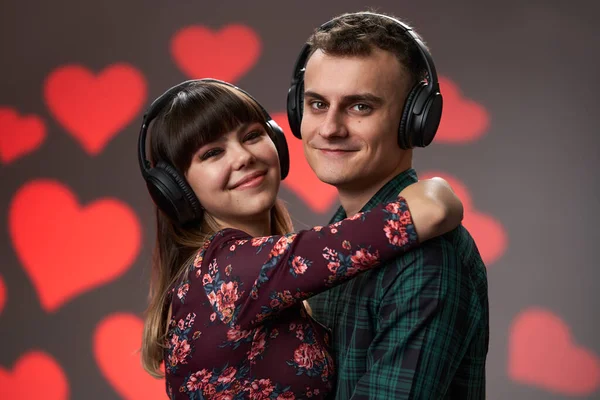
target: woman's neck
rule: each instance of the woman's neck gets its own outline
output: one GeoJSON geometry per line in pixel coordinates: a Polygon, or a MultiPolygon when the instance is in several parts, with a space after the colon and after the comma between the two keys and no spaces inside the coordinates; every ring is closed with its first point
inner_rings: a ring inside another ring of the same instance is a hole
{"type": "Polygon", "coordinates": [[[233,221],[221,220],[217,218],[214,218],[216,223],[223,228],[230,228],[242,230],[253,237],[257,237],[268,236],[272,234],[271,223],[271,213],[269,212],[262,216],[257,216],[246,219],[237,219],[233,221]]]}

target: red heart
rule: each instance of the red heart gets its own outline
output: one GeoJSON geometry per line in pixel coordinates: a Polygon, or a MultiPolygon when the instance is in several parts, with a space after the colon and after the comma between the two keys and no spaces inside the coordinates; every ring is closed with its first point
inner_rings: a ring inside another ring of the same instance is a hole
{"type": "Polygon", "coordinates": [[[0,110],[0,161],[7,164],[30,152],[36,150],[44,141],[46,134],[46,128],[42,120],[37,116],[33,115],[20,117],[14,109],[1,107],[0,110]]]}
{"type": "Polygon", "coordinates": [[[287,178],[282,183],[291,190],[306,204],[314,211],[319,213],[323,213],[329,210],[338,197],[337,189],[333,186],[324,183],[320,181],[307,162],[305,158],[302,141],[291,134],[287,118],[287,114],[283,113],[272,114],[273,119],[285,132],[290,155],[290,171],[287,178]]]}
{"type": "Polygon", "coordinates": [[[35,351],[31,351],[21,357],[16,363],[12,372],[0,368],[0,398],[5,399],[26,399],[63,400],[68,399],[69,395],[69,387],[67,377],[56,361],[51,357],[43,352],[35,351]]]}
{"type": "Polygon", "coordinates": [[[143,323],[139,318],[133,315],[121,313],[109,316],[99,323],[94,334],[94,352],[96,360],[102,373],[121,397],[128,400],[137,400],[164,399],[166,395],[165,381],[153,378],[144,370],[141,364],[139,350],[141,346],[143,323]]]}
{"type": "Polygon", "coordinates": [[[569,328],[559,317],[548,311],[541,309],[533,308],[520,313],[512,324],[509,341],[509,352],[508,371],[511,378],[516,381],[561,394],[568,395],[590,395],[600,387],[600,359],[590,350],[579,346],[573,342],[569,328]]]}
{"type": "Polygon", "coordinates": [[[9,212],[9,228],[13,245],[22,264],[36,288],[42,307],[49,312],[55,311],[71,298],[115,279],[126,271],[134,261],[140,248],[141,234],[140,225],[135,214],[128,206],[114,199],[98,200],[83,208],[78,205],[76,197],[68,188],[57,182],[48,180],[38,180],[25,184],[15,196],[10,205],[9,212]]]}
{"type": "Polygon", "coordinates": [[[50,111],[69,133],[79,141],[88,154],[93,155],[99,154],[108,142],[137,115],[146,98],[146,83],[142,74],[135,68],[126,64],[113,64],[96,76],[83,66],[75,65],[63,66],[53,71],[46,79],[44,89],[45,100],[50,111]]]}
{"type": "Polygon", "coordinates": [[[233,24],[223,27],[219,32],[214,32],[207,27],[194,25],[183,28],[174,35],[171,41],[170,48],[173,59],[182,72],[192,79],[207,78],[215,78],[233,83],[253,67],[257,61],[261,51],[261,41],[257,34],[250,28],[244,25],[233,24]]]}
{"type": "Polygon", "coordinates": [[[471,196],[466,186],[456,178],[447,174],[436,171],[430,171],[420,175],[420,179],[426,179],[436,176],[444,178],[450,185],[456,194],[463,203],[464,211],[463,226],[470,232],[476,243],[484,263],[488,266],[496,261],[503,255],[506,250],[508,241],[507,235],[503,226],[498,220],[491,216],[477,211],[472,203],[471,196]]]}
{"type": "Polygon", "coordinates": [[[4,281],[0,275],[0,314],[2,313],[4,306],[6,302],[7,294],[6,287],[4,281]]]}
{"type": "Polygon", "coordinates": [[[434,140],[439,143],[463,143],[473,141],[482,136],[489,127],[489,115],[486,109],[481,105],[474,101],[464,98],[457,85],[447,78],[440,77],[440,88],[444,101],[444,109],[438,131],[434,140]]]}

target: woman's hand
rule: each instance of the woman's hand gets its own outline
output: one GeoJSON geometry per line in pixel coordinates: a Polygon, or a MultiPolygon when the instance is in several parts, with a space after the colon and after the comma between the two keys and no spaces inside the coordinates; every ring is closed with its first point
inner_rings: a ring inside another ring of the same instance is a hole
{"type": "Polygon", "coordinates": [[[405,198],[408,204],[418,236],[420,242],[439,236],[450,231],[459,226],[463,218],[463,204],[452,189],[448,182],[442,178],[436,177],[419,181],[406,187],[399,195],[405,198]]]}

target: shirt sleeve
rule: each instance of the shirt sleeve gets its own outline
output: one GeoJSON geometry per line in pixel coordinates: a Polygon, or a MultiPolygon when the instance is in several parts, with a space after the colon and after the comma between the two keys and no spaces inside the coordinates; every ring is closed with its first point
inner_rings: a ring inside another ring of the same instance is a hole
{"type": "MultiPolygon", "coordinates": [[[[377,332],[368,349],[367,359],[372,361],[355,388],[352,399],[437,399],[446,397],[451,383],[469,348],[481,333],[480,305],[474,298],[468,272],[456,260],[455,252],[444,239],[439,238],[425,244],[411,253],[414,257],[402,257],[395,263],[400,272],[386,291],[379,308],[377,332]]],[[[478,399],[479,390],[468,395],[468,391],[452,394],[451,398],[478,399]]],[[[473,366],[482,369],[485,365],[473,366]]],[[[485,388],[485,383],[479,387],[485,388]]]]}
{"type": "Polygon", "coordinates": [[[418,239],[407,203],[401,196],[396,201],[382,204],[367,212],[361,213],[330,225],[280,236],[270,236],[254,238],[239,230],[225,229],[215,235],[196,256],[193,267],[195,271],[190,279],[201,279],[204,291],[217,316],[223,323],[248,329],[294,304],[344,281],[363,271],[373,268],[416,246],[418,239]]]}

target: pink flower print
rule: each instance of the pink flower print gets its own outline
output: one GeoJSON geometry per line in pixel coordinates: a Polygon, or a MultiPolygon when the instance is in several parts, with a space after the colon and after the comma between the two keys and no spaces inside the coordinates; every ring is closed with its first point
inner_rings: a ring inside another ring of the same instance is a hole
{"type": "Polygon", "coordinates": [[[200,268],[203,260],[203,254],[200,250],[196,255],[195,259],[194,257],[193,265],[196,269],[200,268]]]}
{"type": "Polygon", "coordinates": [[[271,258],[272,257],[276,257],[284,253],[286,250],[288,246],[288,241],[286,237],[282,236],[276,243],[274,247],[272,249],[270,253],[271,258]]]}
{"type": "Polygon", "coordinates": [[[237,371],[234,367],[230,366],[223,371],[217,380],[219,383],[223,384],[227,384],[233,380],[237,372],[237,371]]]}
{"type": "Polygon", "coordinates": [[[408,236],[405,229],[405,226],[398,221],[394,220],[388,220],[384,228],[384,232],[385,232],[390,244],[397,246],[402,246],[408,244],[408,236]]]}
{"type": "Polygon", "coordinates": [[[294,302],[294,298],[290,291],[288,290],[284,290],[281,294],[280,292],[280,297],[285,304],[290,304],[294,302]]]}
{"type": "Polygon", "coordinates": [[[275,308],[279,306],[280,304],[280,300],[276,298],[270,301],[270,304],[271,308],[275,308]]]}
{"type": "Polygon", "coordinates": [[[188,391],[195,391],[199,390],[203,386],[207,384],[212,376],[212,372],[205,369],[201,369],[203,370],[193,373],[189,378],[186,386],[187,386],[188,391]]]}
{"type": "Polygon", "coordinates": [[[348,240],[344,240],[342,243],[342,247],[346,250],[350,250],[351,248],[351,244],[348,240]]]}
{"type": "Polygon", "coordinates": [[[266,336],[264,330],[257,330],[254,335],[251,348],[248,353],[248,359],[251,363],[255,363],[255,359],[264,352],[266,345],[266,336]]]}
{"type": "Polygon", "coordinates": [[[390,203],[387,205],[386,206],[386,210],[391,213],[394,214],[398,214],[400,207],[399,203],[395,202],[397,203],[390,203]]]}
{"type": "Polygon", "coordinates": [[[230,276],[232,271],[232,267],[231,264],[230,264],[225,267],[225,272],[226,276],[230,276]]]}
{"type": "Polygon", "coordinates": [[[227,283],[223,282],[220,289],[217,291],[216,300],[216,309],[221,313],[223,322],[228,323],[231,321],[235,307],[235,302],[239,299],[238,290],[238,286],[237,282],[231,282],[231,281],[227,283]]]}
{"type": "Polygon", "coordinates": [[[210,292],[207,296],[210,303],[210,304],[214,306],[217,300],[217,296],[216,296],[215,292],[210,292]]]}
{"type": "Polygon", "coordinates": [[[253,331],[247,330],[241,331],[239,325],[238,325],[234,328],[232,328],[228,330],[227,335],[227,340],[230,342],[237,342],[248,337],[252,332],[253,331]]]}
{"type": "Polygon", "coordinates": [[[213,282],[213,278],[208,274],[205,274],[202,279],[202,283],[203,285],[207,285],[213,282]]]}
{"type": "Polygon", "coordinates": [[[354,267],[356,267],[360,270],[364,269],[369,266],[375,265],[378,262],[379,258],[378,252],[374,253],[370,253],[367,249],[361,248],[360,250],[356,251],[354,255],[350,257],[354,267]]]}
{"type": "Polygon", "coordinates": [[[189,355],[191,351],[191,347],[186,338],[181,341],[177,341],[168,358],[169,364],[173,367],[179,364],[186,364],[186,359],[189,355]]]}
{"type": "Polygon", "coordinates": [[[183,285],[179,286],[177,294],[178,298],[181,300],[185,297],[189,289],[189,285],[190,284],[186,283],[183,285]]]}
{"type": "Polygon", "coordinates": [[[340,263],[338,259],[337,261],[332,261],[328,263],[328,269],[334,274],[336,274],[339,267],[340,267],[340,263]]]}
{"type": "Polygon", "coordinates": [[[299,256],[295,256],[293,260],[292,261],[292,268],[296,275],[299,275],[304,274],[308,267],[305,259],[299,256]]]}
{"type": "Polygon", "coordinates": [[[249,399],[257,400],[268,399],[270,395],[274,390],[274,386],[270,379],[261,379],[259,380],[255,380],[248,386],[249,392],[249,399]]]}
{"type": "Polygon", "coordinates": [[[214,396],[216,393],[216,389],[215,385],[211,384],[206,384],[203,389],[203,393],[206,398],[214,398],[210,396],[214,396]]]}
{"type": "Polygon", "coordinates": [[[251,245],[254,247],[258,247],[265,243],[270,238],[268,237],[259,237],[257,238],[252,238],[251,241],[251,245]]]}
{"type": "Polygon", "coordinates": [[[409,211],[405,211],[400,215],[399,219],[400,223],[404,225],[408,225],[412,224],[412,220],[411,215],[409,211]]]}
{"type": "Polygon", "coordinates": [[[327,260],[334,260],[338,259],[338,254],[336,250],[325,247],[323,250],[323,257],[327,260]]]}
{"type": "Polygon", "coordinates": [[[322,362],[324,358],[321,351],[314,345],[306,343],[302,343],[294,352],[294,360],[299,367],[307,369],[313,369],[315,363],[322,362]]]}
{"type": "MultiPolygon", "coordinates": [[[[364,216],[364,212],[360,212],[352,216],[347,218],[347,220],[356,220],[362,218],[364,216]]],[[[340,223],[342,222],[341,220],[340,223]]]]}
{"type": "Polygon", "coordinates": [[[209,272],[211,275],[215,275],[217,272],[218,267],[216,257],[209,265],[209,272]]]}

